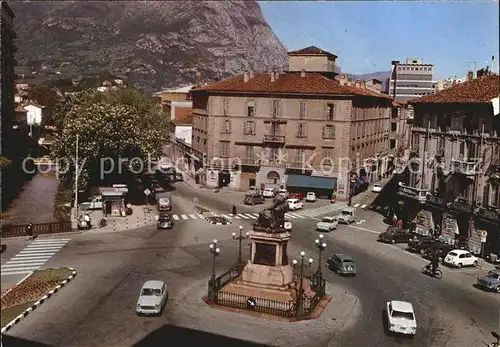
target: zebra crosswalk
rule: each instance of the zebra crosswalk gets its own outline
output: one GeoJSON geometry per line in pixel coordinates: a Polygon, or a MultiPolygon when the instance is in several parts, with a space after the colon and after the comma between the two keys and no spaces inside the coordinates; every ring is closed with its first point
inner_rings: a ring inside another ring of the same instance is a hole
{"type": "Polygon", "coordinates": [[[66,244],[66,243],[72,239],[65,239],[56,238],[52,239],[37,239],[32,242],[26,247],[3,265],[2,266],[1,276],[16,275],[25,275],[40,268],[44,264],[66,244]]]}
{"type": "MultiPolygon", "coordinates": [[[[246,220],[254,220],[258,219],[259,215],[258,213],[240,213],[235,215],[231,214],[218,214],[218,216],[223,217],[227,219],[246,220]]],[[[205,219],[204,215],[198,214],[173,214],[172,216],[174,220],[180,220],[184,221],[191,220],[205,219]]],[[[303,219],[308,217],[301,215],[297,213],[285,213],[285,217],[289,219],[303,219]]]]}
{"type": "Polygon", "coordinates": [[[357,203],[359,204],[354,204],[353,207],[357,208],[368,209],[383,210],[387,210],[390,208],[387,206],[381,206],[379,205],[373,206],[369,204],[361,204],[357,203]]]}

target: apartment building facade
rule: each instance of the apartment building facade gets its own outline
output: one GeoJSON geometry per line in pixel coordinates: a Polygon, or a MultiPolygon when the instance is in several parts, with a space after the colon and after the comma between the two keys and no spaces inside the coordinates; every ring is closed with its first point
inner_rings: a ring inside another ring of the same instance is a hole
{"type": "MultiPolygon", "coordinates": [[[[301,58],[300,51],[290,52],[291,67],[287,73],[270,72],[258,74],[251,72],[192,90],[193,100],[193,148],[204,155],[198,160],[204,163],[201,172],[205,184],[210,187],[220,185],[245,190],[250,186],[265,187],[292,187],[299,190],[318,189],[330,196],[334,191],[338,199],[346,199],[351,192],[350,177],[355,174],[359,179],[372,179],[371,169],[387,154],[389,120],[392,100],[386,96],[368,90],[360,86],[342,84],[334,78],[338,70],[333,63],[323,63],[336,57],[332,54],[309,46],[301,58]],[[366,169],[368,161],[371,167],[366,169]]],[[[378,167],[379,173],[384,169],[378,167]]]]}
{"type": "Polygon", "coordinates": [[[500,77],[496,75],[487,75],[461,84],[435,94],[410,101],[415,108],[414,123],[412,129],[411,151],[415,162],[408,167],[414,169],[407,174],[399,190],[401,214],[408,220],[414,220],[416,228],[424,233],[430,229],[438,231],[446,242],[467,244],[474,253],[481,254],[484,246],[484,254],[495,253],[500,255],[500,118],[498,107],[498,92],[500,88],[500,77]]]}
{"type": "Polygon", "coordinates": [[[423,60],[419,58],[408,58],[405,63],[400,63],[398,60],[393,62],[391,78],[388,80],[386,93],[398,100],[406,101],[428,95],[435,92],[437,81],[433,80],[433,64],[424,64],[423,60]]]}

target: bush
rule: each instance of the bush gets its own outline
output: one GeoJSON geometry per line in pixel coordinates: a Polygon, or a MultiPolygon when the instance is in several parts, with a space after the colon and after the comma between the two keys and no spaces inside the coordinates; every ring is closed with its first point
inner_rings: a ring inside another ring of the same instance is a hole
{"type": "Polygon", "coordinates": [[[60,182],[58,186],[55,197],[54,206],[54,217],[59,221],[67,221],[71,220],[71,207],[73,194],[73,190],[69,187],[64,182],[60,182]]]}

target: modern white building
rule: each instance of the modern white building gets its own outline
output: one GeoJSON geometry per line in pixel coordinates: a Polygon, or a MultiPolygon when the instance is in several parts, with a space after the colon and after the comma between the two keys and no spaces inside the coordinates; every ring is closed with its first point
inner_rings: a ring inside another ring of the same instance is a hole
{"type": "Polygon", "coordinates": [[[43,110],[44,106],[39,105],[37,104],[31,103],[25,106],[24,107],[24,108],[27,112],[26,116],[27,118],[27,124],[30,125],[34,125],[38,126],[42,124],[43,110]]]}
{"type": "Polygon", "coordinates": [[[425,64],[421,58],[407,58],[405,63],[401,63],[398,61],[393,61],[391,76],[387,84],[386,91],[390,96],[402,101],[406,101],[435,93],[437,81],[433,80],[433,64],[425,64]]]}

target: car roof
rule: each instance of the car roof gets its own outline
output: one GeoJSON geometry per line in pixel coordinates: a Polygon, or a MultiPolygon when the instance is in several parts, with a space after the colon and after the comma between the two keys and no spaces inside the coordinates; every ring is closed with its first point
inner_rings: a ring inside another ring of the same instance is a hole
{"type": "Polygon", "coordinates": [[[334,255],[341,259],[342,260],[352,260],[354,259],[350,256],[346,254],[340,253],[335,253],[334,255]]]}
{"type": "Polygon", "coordinates": [[[336,220],[336,217],[334,216],[323,216],[322,219],[332,219],[336,220]]]}
{"type": "Polygon", "coordinates": [[[390,302],[392,309],[401,312],[414,312],[412,304],[408,302],[402,301],[392,300],[394,301],[390,301],[390,302]]]}
{"type": "Polygon", "coordinates": [[[459,255],[461,254],[470,253],[470,252],[465,250],[459,249],[454,249],[449,252],[453,252],[459,255]]]}
{"type": "Polygon", "coordinates": [[[161,289],[165,283],[163,281],[157,280],[147,280],[142,287],[144,290],[144,288],[155,289],[161,289]]]}
{"type": "Polygon", "coordinates": [[[289,198],[291,199],[287,199],[287,201],[291,202],[295,202],[300,201],[296,198],[289,198]]]}
{"type": "Polygon", "coordinates": [[[314,194],[315,196],[315,192],[307,192],[307,195],[312,194],[310,195],[314,194]]]}

